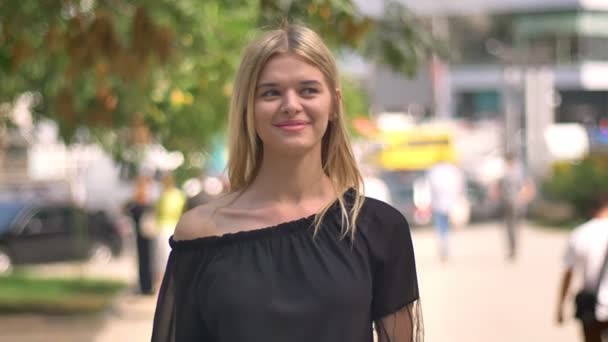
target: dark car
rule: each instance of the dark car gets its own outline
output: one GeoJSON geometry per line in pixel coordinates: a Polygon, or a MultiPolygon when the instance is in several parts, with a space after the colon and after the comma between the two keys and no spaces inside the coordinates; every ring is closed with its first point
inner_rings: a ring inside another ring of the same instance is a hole
{"type": "Polygon", "coordinates": [[[105,263],[122,252],[124,243],[125,228],[120,225],[119,221],[104,211],[90,212],[72,205],[4,202],[0,202],[0,273],[9,270],[13,265],[26,264],[36,264],[53,262],[87,260],[105,263]]]}

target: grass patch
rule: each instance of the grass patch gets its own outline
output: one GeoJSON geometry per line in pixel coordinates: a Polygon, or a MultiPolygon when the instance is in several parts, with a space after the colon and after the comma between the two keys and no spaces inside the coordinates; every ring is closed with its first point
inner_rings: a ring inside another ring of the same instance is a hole
{"type": "Polygon", "coordinates": [[[27,313],[62,314],[66,315],[73,314],[93,313],[101,311],[109,305],[116,294],[126,287],[126,283],[110,280],[79,278],[42,278],[18,273],[0,277],[0,314],[27,313]]]}

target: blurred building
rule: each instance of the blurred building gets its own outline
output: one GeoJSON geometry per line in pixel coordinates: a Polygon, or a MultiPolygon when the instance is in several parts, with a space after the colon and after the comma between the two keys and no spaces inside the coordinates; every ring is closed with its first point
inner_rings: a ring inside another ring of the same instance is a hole
{"type": "MultiPolygon", "coordinates": [[[[521,149],[532,169],[542,173],[548,163],[547,150],[543,140],[543,132],[554,123],[582,122],[585,126],[598,127],[608,119],[608,0],[460,0],[456,1],[434,0],[423,1],[399,0],[417,15],[423,24],[447,42],[450,55],[445,61],[433,58],[423,65],[417,79],[411,80],[378,69],[370,73],[369,79],[373,108],[381,110],[393,110],[397,107],[407,110],[414,108],[419,112],[429,111],[431,115],[465,120],[473,123],[487,120],[499,122],[504,126],[505,149],[521,149]]],[[[359,1],[361,10],[376,15],[382,15],[384,0],[359,1]]]]}
{"type": "MultiPolygon", "coordinates": [[[[128,189],[119,177],[119,171],[112,158],[97,145],[83,144],[65,145],[58,136],[57,126],[53,122],[44,120],[35,125],[29,120],[12,120],[18,124],[11,127],[4,127],[0,140],[0,200],[13,200],[68,201],[94,209],[116,209],[129,194],[128,189]]],[[[21,109],[17,106],[14,115],[19,116],[17,112],[21,109]]]]}
{"type": "MultiPolygon", "coordinates": [[[[503,112],[502,99],[505,82],[516,81],[517,76],[511,73],[512,80],[505,80],[505,67],[531,67],[548,66],[555,76],[555,85],[560,95],[555,113],[556,121],[597,122],[600,117],[608,112],[608,15],[608,0],[470,0],[448,1],[434,0],[424,1],[400,0],[410,9],[433,26],[440,27],[436,30],[449,42],[450,58],[444,72],[436,77],[448,79],[452,106],[449,113],[454,116],[475,119],[499,115],[503,112]]],[[[426,70],[422,70],[422,77],[430,73],[426,70]]],[[[431,89],[428,82],[421,87],[431,89]]]]}
{"type": "Polygon", "coordinates": [[[16,130],[5,129],[0,136],[0,181],[9,179],[18,180],[25,179],[27,167],[27,149],[29,145],[25,137],[16,130]]]}

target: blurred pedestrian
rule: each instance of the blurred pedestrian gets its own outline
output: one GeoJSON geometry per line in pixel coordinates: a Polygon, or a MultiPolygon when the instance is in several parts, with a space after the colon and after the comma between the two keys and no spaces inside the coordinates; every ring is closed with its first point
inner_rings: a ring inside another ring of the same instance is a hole
{"type": "Polygon", "coordinates": [[[162,186],[161,192],[155,207],[156,219],[156,223],[158,228],[157,247],[157,286],[159,286],[169,257],[170,251],[169,240],[172,235],[185,207],[186,201],[186,197],[184,193],[176,187],[173,177],[170,173],[164,173],[161,178],[162,186]]]}
{"type": "Polygon", "coordinates": [[[153,253],[155,238],[145,233],[144,227],[146,223],[145,215],[153,213],[153,198],[151,186],[151,178],[146,175],[139,175],[135,181],[133,196],[125,205],[126,212],[133,220],[135,231],[137,255],[138,271],[139,291],[143,294],[149,295],[154,294],[153,279],[154,279],[153,264],[153,253]]]}
{"type": "Polygon", "coordinates": [[[171,241],[173,249],[160,293],[155,316],[152,341],[215,341],[366,342],[372,340],[374,321],[380,342],[422,340],[414,255],[408,223],[398,211],[383,202],[363,197],[361,190],[361,178],[348,139],[336,65],[333,57],[318,35],[306,27],[286,25],[280,29],[267,32],[247,47],[235,81],[229,117],[229,163],[230,193],[184,214],[171,241]]]}
{"type": "Polygon", "coordinates": [[[536,191],[534,183],[526,173],[522,164],[513,152],[509,152],[505,154],[505,167],[499,188],[502,199],[507,250],[507,259],[514,260],[517,254],[518,242],[519,224],[525,215],[527,207],[530,202],[535,195],[536,191]]]}
{"type": "Polygon", "coordinates": [[[465,179],[462,171],[455,163],[452,156],[445,152],[439,158],[439,159],[429,170],[427,176],[431,194],[431,205],[433,213],[433,218],[438,238],[439,246],[439,256],[441,261],[446,261],[449,255],[449,244],[450,216],[462,201],[465,194],[465,179]]]}
{"type": "Polygon", "coordinates": [[[557,324],[562,324],[564,320],[563,316],[565,300],[568,294],[573,274],[580,274],[583,279],[583,286],[576,296],[576,317],[580,320],[585,342],[602,342],[602,336],[608,329],[608,281],[606,277],[606,271],[608,267],[608,197],[599,202],[597,211],[592,219],[576,228],[571,234],[568,244],[564,261],[565,267],[562,279],[557,308],[557,324]]]}

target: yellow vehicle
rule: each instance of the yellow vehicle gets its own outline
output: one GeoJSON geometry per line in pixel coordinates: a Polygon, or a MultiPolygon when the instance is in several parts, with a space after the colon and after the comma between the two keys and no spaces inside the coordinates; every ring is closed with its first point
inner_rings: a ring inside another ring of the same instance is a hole
{"type": "Polygon", "coordinates": [[[436,129],[414,127],[409,130],[384,132],[382,135],[383,147],[378,156],[378,162],[384,169],[391,170],[420,170],[428,168],[438,161],[447,159],[454,160],[455,156],[451,135],[445,131],[436,129]]]}

